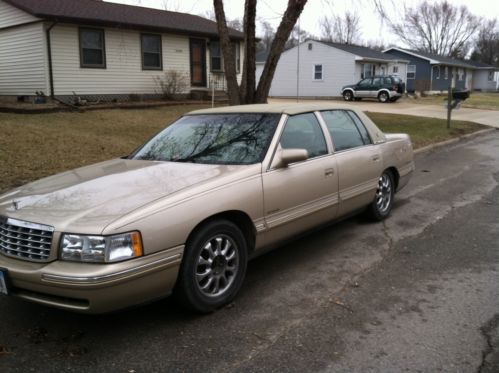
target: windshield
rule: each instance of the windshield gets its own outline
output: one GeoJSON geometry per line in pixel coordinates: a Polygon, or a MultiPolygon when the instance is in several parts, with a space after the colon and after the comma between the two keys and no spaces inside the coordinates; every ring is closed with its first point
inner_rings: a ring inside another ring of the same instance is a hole
{"type": "Polygon", "coordinates": [[[217,114],[195,115],[182,117],[158,134],[129,157],[132,159],[143,160],[186,162],[217,164],[251,164],[261,162],[264,157],[280,118],[280,114],[259,114],[246,113],[242,114],[217,114]]]}

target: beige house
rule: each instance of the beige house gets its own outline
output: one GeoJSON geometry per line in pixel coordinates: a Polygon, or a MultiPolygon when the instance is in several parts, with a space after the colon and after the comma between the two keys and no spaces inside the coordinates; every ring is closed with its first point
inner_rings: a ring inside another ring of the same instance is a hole
{"type": "MultiPolygon", "coordinates": [[[[161,94],[158,78],[164,79],[166,72],[176,71],[188,80],[188,91],[193,89],[208,90],[215,84],[217,89],[224,89],[223,68],[216,23],[195,15],[104,2],[97,0],[0,0],[0,97],[23,99],[30,98],[39,93],[64,100],[76,96],[103,99],[126,99],[133,95],[154,95],[161,94]]],[[[241,71],[244,33],[234,30],[229,30],[235,47],[236,65],[241,71]]]]}

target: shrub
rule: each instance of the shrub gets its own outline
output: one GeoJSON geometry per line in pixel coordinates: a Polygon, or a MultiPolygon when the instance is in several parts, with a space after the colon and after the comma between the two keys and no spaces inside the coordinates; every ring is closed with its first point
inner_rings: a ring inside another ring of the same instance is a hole
{"type": "Polygon", "coordinates": [[[189,87],[189,76],[185,72],[181,72],[176,70],[168,70],[161,76],[157,76],[153,78],[155,82],[160,89],[165,99],[176,99],[180,95],[186,93],[189,87]]]}

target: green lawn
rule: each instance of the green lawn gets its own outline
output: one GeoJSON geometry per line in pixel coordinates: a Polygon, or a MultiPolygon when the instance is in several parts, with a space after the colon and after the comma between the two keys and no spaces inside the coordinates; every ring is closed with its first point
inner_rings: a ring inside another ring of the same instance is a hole
{"type": "MultiPolygon", "coordinates": [[[[482,109],[499,110],[499,92],[492,93],[472,92],[470,98],[466,100],[462,103],[462,107],[475,108],[482,109]]],[[[444,94],[443,95],[435,96],[422,97],[413,101],[417,103],[443,105],[444,100],[448,96],[444,94]]]]}
{"type": "MultiPolygon", "coordinates": [[[[104,160],[128,154],[148,138],[185,112],[200,108],[200,106],[175,106],[146,109],[89,111],[82,113],[12,114],[0,113],[0,188],[0,192],[55,173],[104,160]]],[[[416,148],[483,128],[479,125],[467,122],[453,122],[453,128],[449,133],[446,129],[444,120],[387,114],[367,113],[385,132],[405,132],[410,134],[416,148]]]]}

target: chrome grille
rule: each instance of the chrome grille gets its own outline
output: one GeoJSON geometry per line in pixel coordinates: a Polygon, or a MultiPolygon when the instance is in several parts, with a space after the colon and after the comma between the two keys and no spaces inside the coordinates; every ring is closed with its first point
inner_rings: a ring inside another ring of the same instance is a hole
{"type": "Polygon", "coordinates": [[[0,253],[9,256],[21,259],[33,261],[47,261],[50,255],[51,246],[54,228],[50,226],[42,225],[10,218],[0,217],[0,253]]]}

